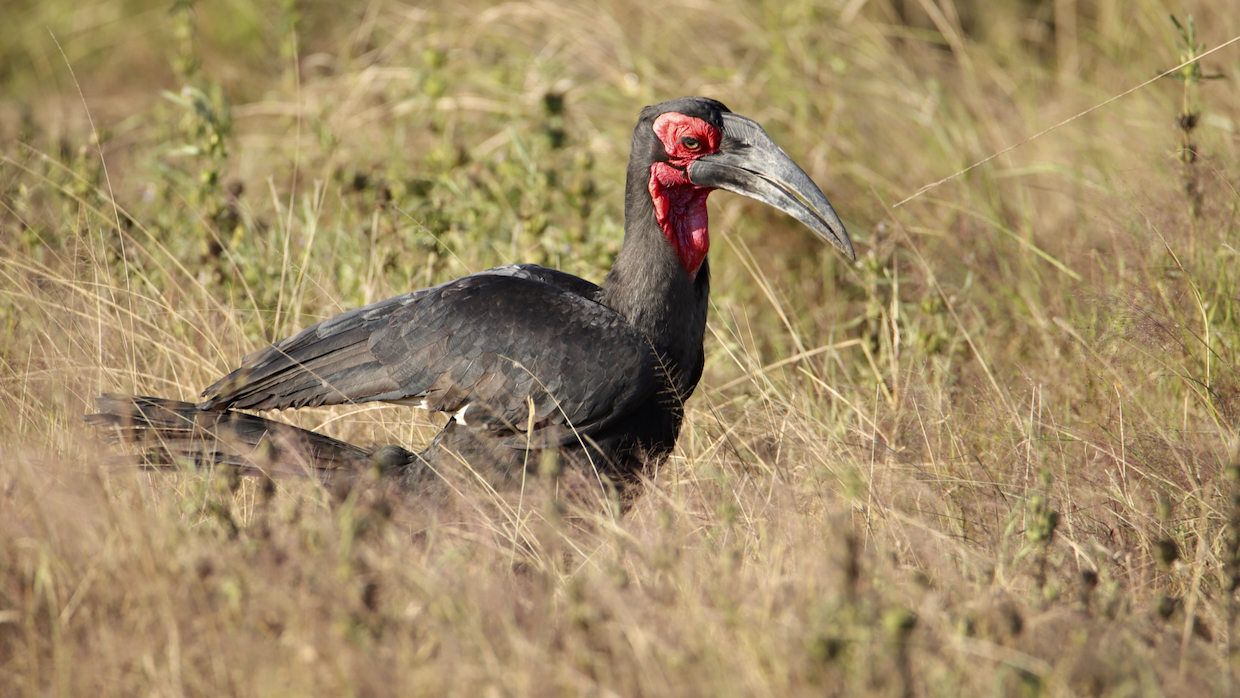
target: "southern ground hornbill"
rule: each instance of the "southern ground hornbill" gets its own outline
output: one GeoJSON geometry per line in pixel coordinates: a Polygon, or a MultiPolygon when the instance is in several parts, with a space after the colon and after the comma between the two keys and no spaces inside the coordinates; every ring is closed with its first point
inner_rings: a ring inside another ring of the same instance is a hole
{"type": "Polygon", "coordinates": [[[682,423],[685,403],[701,378],[709,283],[707,196],[716,188],[738,193],[786,211],[851,258],[855,257],[844,227],[822,192],[756,123],[707,98],[688,97],[645,108],[635,128],[626,182],[624,243],[602,287],[565,273],[534,265],[503,266],[359,308],[320,323],[244,358],[242,366],[206,389],[199,404],[154,398],[105,395],[86,421],[106,428],[111,439],[142,444],[146,459],[161,463],[176,455],[269,473],[316,472],[323,477],[378,467],[412,489],[433,479],[436,471],[466,463],[497,487],[518,482],[546,449],[556,449],[567,463],[622,483],[671,452],[682,423]],[[268,410],[374,401],[396,403],[451,414],[446,426],[420,454],[394,445],[372,450],[236,410],[268,410]]]}

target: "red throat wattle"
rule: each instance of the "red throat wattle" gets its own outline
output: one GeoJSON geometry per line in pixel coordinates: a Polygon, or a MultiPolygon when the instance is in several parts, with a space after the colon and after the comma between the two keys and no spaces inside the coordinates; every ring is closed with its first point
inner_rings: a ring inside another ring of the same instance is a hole
{"type": "Polygon", "coordinates": [[[689,277],[694,280],[709,250],[707,198],[712,188],[695,185],[688,178],[688,167],[699,157],[716,152],[721,139],[718,129],[703,120],[670,111],[659,116],[653,124],[653,130],[664,146],[669,161],[654,163],[650,169],[649,189],[654,205],[657,221],[689,277]]]}
{"type": "Polygon", "coordinates": [[[707,198],[712,189],[698,186],[689,183],[685,174],[664,162],[659,162],[651,166],[650,190],[658,222],[665,236],[675,251],[684,269],[691,279],[695,278],[709,250],[710,243],[708,225],[707,198]]]}

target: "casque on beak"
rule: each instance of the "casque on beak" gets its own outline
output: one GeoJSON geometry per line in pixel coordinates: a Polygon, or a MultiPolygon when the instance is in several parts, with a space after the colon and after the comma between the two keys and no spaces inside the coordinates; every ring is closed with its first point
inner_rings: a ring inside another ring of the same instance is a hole
{"type": "Polygon", "coordinates": [[[855,253],[844,226],[828,200],[815,183],[769,136],[755,121],[726,111],[723,115],[723,139],[717,152],[697,159],[688,168],[688,179],[695,184],[729,191],[760,201],[789,214],[807,226],[819,236],[839,249],[851,259],[855,259],[855,253]]]}

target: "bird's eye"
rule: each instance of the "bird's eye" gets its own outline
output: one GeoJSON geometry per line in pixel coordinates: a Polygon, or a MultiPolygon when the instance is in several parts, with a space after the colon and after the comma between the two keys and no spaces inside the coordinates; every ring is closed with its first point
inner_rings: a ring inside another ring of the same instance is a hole
{"type": "Polygon", "coordinates": [[[692,136],[687,136],[680,139],[680,144],[691,151],[697,151],[701,146],[700,141],[692,136]]]}

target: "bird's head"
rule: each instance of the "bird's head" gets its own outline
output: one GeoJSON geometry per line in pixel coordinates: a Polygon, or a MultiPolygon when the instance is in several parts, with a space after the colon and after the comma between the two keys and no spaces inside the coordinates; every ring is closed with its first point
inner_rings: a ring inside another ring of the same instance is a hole
{"type": "Polygon", "coordinates": [[[734,114],[719,102],[701,97],[687,97],[644,108],[635,132],[634,155],[648,143],[648,188],[659,224],[689,277],[695,278],[709,248],[709,240],[706,198],[713,189],[723,189],[766,203],[793,216],[853,260],[855,255],[845,228],[826,197],[802,169],[753,120],[734,114]]]}

